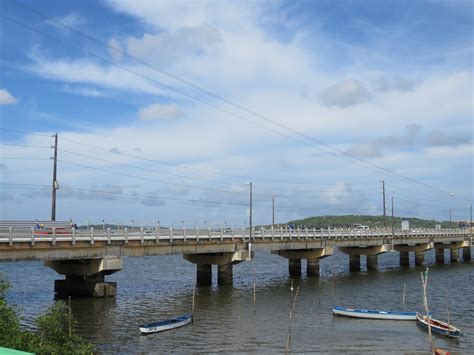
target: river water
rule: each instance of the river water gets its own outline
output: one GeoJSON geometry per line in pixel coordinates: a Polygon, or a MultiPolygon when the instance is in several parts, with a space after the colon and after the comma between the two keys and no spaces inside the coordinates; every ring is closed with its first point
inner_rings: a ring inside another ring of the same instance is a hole
{"type": "MultiPolygon", "coordinates": [[[[399,268],[397,252],[379,256],[379,271],[348,272],[348,256],[338,253],[321,261],[321,277],[294,279],[295,291],[291,292],[287,260],[275,255],[257,252],[255,260],[234,266],[234,286],[217,286],[217,270],[213,268],[213,281],[215,286],[196,289],[194,324],[167,332],[144,336],[139,335],[138,325],[190,312],[192,301],[192,289],[195,278],[195,267],[180,256],[167,256],[124,258],[124,269],[106,279],[118,283],[117,297],[106,299],[72,299],[72,311],[78,322],[77,327],[79,334],[96,345],[99,353],[278,353],[285,352],[288,334],[292,333],[289,353],[429,353],[430,346],[427,332],[417,327],[415,322],[364,320],[332,317],[331,304],[352,307],[387,309],[401,309],[403,284],[407,284],[405,310],[422,310],[422,291],[420,277],[423,267],[399,268]],[[290,327],[289,310],[298,286],[299,290],[290,327]],[[254,307],[253,289],[254,279],[256,287],[256,303],[254,307]]],[[[434,251],[429,251],[424,261],[429,265],[429,305],[436,318],[446,320],[449,308],[450,321],[464,332],[458,341],[435,336],[435,345],[462,354],[474,353],[474,286],[472,262],[440,265],[434,264],[434,251]]],[[[9,301],[21,306],[25,324],[31,321],[54,302],[53,293],[54,279],[62,277],[39,262],[0,263],[0,271],[4,272],[12,284],[9,301]]]]}

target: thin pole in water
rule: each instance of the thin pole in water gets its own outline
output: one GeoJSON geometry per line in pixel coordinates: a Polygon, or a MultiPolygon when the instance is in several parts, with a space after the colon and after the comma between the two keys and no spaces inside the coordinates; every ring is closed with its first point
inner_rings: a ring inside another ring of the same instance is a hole
{"type": "Polygon", "coordinates": [[[420,272],[423,286],[423,296],[424,306],[426,314],[426,316],[428,319],[428,330],[431,348],[431,353],[434,354],[434,343],[432,335],[431,326],[431,317],[429,311],[427,296],[427,285],[428,269],[427,267],[425,276],[424,278],[422,271],[421,274],[420,272]]]}
{"type": "Polygon", "coordinates": [[[191,317],[192,315],[191,322],[193,325],[194,317],[195,300],[195,285],[193,284],[192,301],[192,312],[191,317]]]}
{"type": "Polygon", "coordinates": [[[256,271],[254,266],[253,271],[253,300],[254,308],[254,312],[256,312],[256,271]]]}
{"type": "Polygon", "coordinates": [[[448,330],[450,327],[450,312],[449,307],[448,294],[448,290],[446,287],[445,292],[446,299],[447,311],[447,316],[448,330]]]}
{"type": "Polygon", "coordinates": [[[287,354],[289,350],[289,348],[291,344],[291,325],[293,313],[293,310],[296,304],[298,294],[299,290],[299,287],[297,287],[295,294],[295,296],[291,305],[290,304],[289,318],[289,322],[288,335],[286,344],[285,349],[285,354],[287,354]]]}
{"type": "Polygon", "coordinates": [[[405,304],[405,295],[406,287],[406,283],[404,283],[403,288],[402,303],[402,308],[404,308],[405,304]]]}

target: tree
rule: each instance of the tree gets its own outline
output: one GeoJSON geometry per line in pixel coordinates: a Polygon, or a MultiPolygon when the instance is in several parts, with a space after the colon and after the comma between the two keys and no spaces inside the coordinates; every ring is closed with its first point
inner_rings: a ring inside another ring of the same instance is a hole
{"type": "Polygon", "coordinates": [[[20,325],[20,318],[18,310],[13,306],[8,305],[5,297],[11,285],[0,272],[0,346],[15,349],[32,352],[40,354],[91,354],[94,349],[93,345],[82,340],[83,339],[74,333],[74,328],[75,322],[68,306],[64,301],[57,301],[43,314],[38,317],[35,322],[37,327],[35,331],[27,331],[22,329],[20,325]]]}

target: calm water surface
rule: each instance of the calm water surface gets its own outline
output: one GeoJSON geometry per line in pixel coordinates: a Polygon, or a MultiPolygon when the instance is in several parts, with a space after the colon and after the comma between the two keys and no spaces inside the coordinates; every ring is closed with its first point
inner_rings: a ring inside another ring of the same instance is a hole
{"type": "MultiPolygon", "coordinates": [[[[139,324],[190,312],[192,300],[192,289],[195,278],[195,267],[180,256],[125,258],[123,270],[107,279],[118,283],[117,297],[109,299],[72,299],[72,311],[78,322],[78,331],[84,338],[94,343],[100,353],[280,353],[284,352],[289,330],[289,308],[295,293],[290,291],[287,261],[279,256],[266,253],[257,253],[255,260],[234,266],[234,286],[198,288],[196,292],[195,320],[193,325],[162,333],[142,337],[137,329],[139,324]],[[256,305],[253,304],[253,283],[256,279],[256,305]]],[[[291,325],[290,353],[430,353],[427,333],[417,327],[415,322],[376,321],[332,317],[331,310],[332,303],[343,306],[388,309],[400,309],[404,282],[406,286],[406,310],[422,310],[421,268],[402,269],[398,267],[398,253],[388,253],[379,257],[380,271],[374,272],[348,273],[348,256],[337,254],[321,261],[321,278],[303,278],[294,281],[295,288],[300,287],[291,325]]],[[[457,264],[434,265],[434,251],[427,253],[426,262],[430,265],[429,288],[429,304],[436,318],[447,319],[448,302],[451,322],[462,329],[463,333],[459,340],[435,337],[436,346],[450,349],[452,353],[474,354],[474,301],[473,264],[461,262],[457,264]]],[[[21,306],[27,324],[54,302],[53,295],[54,279],[62,277],[39,262],[17,262],[13,263],[0,263],[0,270],[6,274],[13,286],[8,300],[21,306]]],[[[213,284],[217,284],[215,268],[213,284]]]]}

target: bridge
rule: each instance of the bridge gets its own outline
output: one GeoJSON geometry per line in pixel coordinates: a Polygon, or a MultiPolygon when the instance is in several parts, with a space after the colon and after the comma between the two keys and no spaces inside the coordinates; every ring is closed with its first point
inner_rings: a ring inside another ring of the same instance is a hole
{"type": "Polygon", "coordinates": [[[458,262],[460,249],[464,260],[471,260],[472,230],[466,229],[413,229],[409,230],[389,229],[356,230],[348,229],[290,229],[276,228],[252,230],[246,229],[222,228],[218,229],[126,228],[81,229],[58,227],[42,229],[0,226],[0,261],[40,260],[60,274],[65,275],[65,279],[55,281],[55,292],[58,297],[78,296],[87,297],[106,297],[116,295],[116,283],[105,281],[105,276],[122,270],[122,256],[136,257],[140,256],[181,254],[187,261],[196,264],[197,285],[212,285],[212,265],[218,265],[218,284],[231,284],[233,277],[233,265],[253,259],[255,251],[269,251],[288,260],[290,277],[300,277],[302,272],[302,260],[306,259],[307,276],[319,276],[319,259],[332,255],[336,248],[348,255],[350,271],[361,271],[361,255],[366,255],[366,266],[368,270],[376,270],[378,266],[378,255],[388,252],[399,252],[400,267],[409,267],[410,253],[414,254],[415,266],[423,265],[426,251],[435,249],[436,263],[444,263],[445,249],[449,249],[451,262],[458,262]]]}

